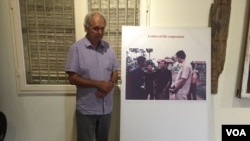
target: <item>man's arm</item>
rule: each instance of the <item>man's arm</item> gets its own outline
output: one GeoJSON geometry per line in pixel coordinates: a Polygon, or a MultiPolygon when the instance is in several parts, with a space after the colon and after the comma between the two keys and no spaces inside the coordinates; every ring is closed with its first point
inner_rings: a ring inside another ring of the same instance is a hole
{"type": "Polygon", "coordinates": [[[164,93],[169,90],[171,83],[169,80],[163,90],[164,93]]]}
{"type": "Polygon", "coordinates": [[[175,84],[174,90],[173,88],[171,91],[172,93],[176,93],[180,88],[182,88],[185,83],[187,79],[185,78],[181,78],[181,80],[179,80],[179,82],[175,84]]]}
{"type": "Polygon", "coordinates": [[[169,91],[170,86],[171,88],[172,78],[172,73],[170,71],[168,74],[168,80],[165,87],[164,86],[163,92],[169,91]]]}
{"type": "MultiPolygon", "coordinates": [[[[113,71],[111,77],[110,81],[112,84],[112,89],[114,87],[116,82],[117,82],[118,78],[118,71],[116,70],[117,71],[113,71]]],[[[102,98],[106,96],[109,92],[107,93],[104,92],[100,90],[98,92],[97,90],[96,96],[100,98],[102,98]]],[[[112,90],[111,88],[110,92],[111,90],[112,90]]]]}
{"type": "Polygon", "coordinates": [[[116,71],[113,71],[111,77],[110,82],[114,83],[113,84],[117,83],[118,79],[118,70],[114,70],[116,71]]]}
{"type": "MultiPolygon", "coordinates": [[[[79,76],[77,73],[73,72],[67,72],[69,76],[68,78],[70,83],[70,84],[79,86],[84,87],[94,87],[105,93],[109,93],[112,89],[113,87],[113,83],[109,81],[100,81],[87,79],[79,76]]],[[[115,76],[114,79],[115,81],[115,76]]]]}

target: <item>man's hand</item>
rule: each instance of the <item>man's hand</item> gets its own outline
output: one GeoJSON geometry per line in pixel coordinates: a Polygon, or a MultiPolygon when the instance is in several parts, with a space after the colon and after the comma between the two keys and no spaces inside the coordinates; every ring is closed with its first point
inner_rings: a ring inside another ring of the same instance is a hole
{"type": "Polygon", "coordinates": [[[169,87],[169,92],[173,94],[174,94],[179,90],[174,86],[170,88],[169,87]]]}
{"type": "Polygon", "coordinates": [[[108,93],[103,92],[99,90],[99,91],[96,92],[96,97],[101,98],[105,97],[108,93]]]}
{"type": "Polygon", "coordinates": [[[114,86],[115,85],[111,82],[107,81],[101,81],[98,88],[100,89],[96,92],[96,96],[99,98],[103,98],[104,97],[111,92],[114,86]]]}
{"type": "Polygon", "coordinates": [[[100,91],[101,91],[105,93],[109,93],[113,88],[114,86],[112,82],[108,81],[100,81],[98,85],[99,92],[100,91]]]}

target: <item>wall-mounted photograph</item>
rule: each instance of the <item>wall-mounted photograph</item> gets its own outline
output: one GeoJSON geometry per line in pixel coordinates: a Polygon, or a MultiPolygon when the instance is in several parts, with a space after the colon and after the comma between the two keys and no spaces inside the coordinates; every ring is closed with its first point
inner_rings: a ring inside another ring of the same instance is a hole
{"type": "Polygon", "coordinates": [[[123,32],[123,52],[125,52],[125,69],[122,69],[123,80],[125,80],[125,99],[128,100],[199,100],[205,100],[208,93],[208,78],[210,77],[208,65],[211,61],[208,59],[211,55],[209,51],[210,47],[210,43],[203,37],[204,31],[199,29],[185,28],[186,29],[164,28],[149,28],[145,29],[136,27],[126,27],[125,31],[133,31],[135,34],[125,34],[128,32],[123,32]]]}

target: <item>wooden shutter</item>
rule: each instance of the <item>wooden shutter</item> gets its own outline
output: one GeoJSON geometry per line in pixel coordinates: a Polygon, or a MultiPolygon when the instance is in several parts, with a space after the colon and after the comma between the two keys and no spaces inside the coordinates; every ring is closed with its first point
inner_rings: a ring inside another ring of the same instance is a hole
{"type": "Polygon", "coordinates": [[[27,84],[63,84],[67,83],[67,77],[64,71],[65,62],[69,46],[75,41],[75,35],[74,12],[74,0],[20,0],[20,5],[21,23],[23,42],[25,60],[25,64],[26,80],[27,84]]]}

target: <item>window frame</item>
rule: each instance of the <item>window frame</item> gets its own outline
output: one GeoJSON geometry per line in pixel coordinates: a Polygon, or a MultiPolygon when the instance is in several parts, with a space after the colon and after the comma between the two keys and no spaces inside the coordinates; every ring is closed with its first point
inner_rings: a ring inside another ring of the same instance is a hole
{"type": "MultiPolygon", "coordinates": [[[[11,25],[12,27],[12,36],[13,40],[12,41],[14,61],[15,61],[15,70],[17,86],[18,94],[75,94],[75,89],[76,89],[74,85],[66,84],[60,85],[38,84],[27,84],[26,81],[25,62],[24,57],[22,35],[21,26],[21,22],[20,9],[19,0],[14,0],[10,2],[11,25]]],[[[76,33],[75,31],[76,40],[78,40],[84,36],[85,32],[83,26],[83,18],[84,16],[87,12],[88,7],[87,6],[87,0],[74,0],[74,5],[75,23],[75,27],[76,33]],[[83,6],[84,8],[81,7],[83,6]]]]}
{"type": "MultiPolygon", "coordinates": [[[[23,47],[22,35],[21,24],[21,18],[20,13],[19,0],[11,0],[10,3],[10,9],[12,33],[12,43],[14,60],[15,64],[15,68],[16,82],[18,94],[38,94],[42,95],[61,94],[75,94],[76,88],[74,85],[66,84],[61,85],[55,84],[57,85],[41,84],[27,84],[26,81],[26,77],[23,47]]],[[[86,15],[88,11],[88,0],[74,0],[74,4],[75,24],[75,33],[76,41],[83,37],[84,37],[85,33],[83,25],[84,15],[86,15]]],[[[143,25],[143,20],[146,26],[147,24],[147,20],[150,18],[142,18],[148,16],[148,10],[144,10],[148,8],[148,2],[141,1],[140,6],[140,18],[139,25],[143,25]]],[[[120,64],[123,61],[121,60],[120,64]]]]}

